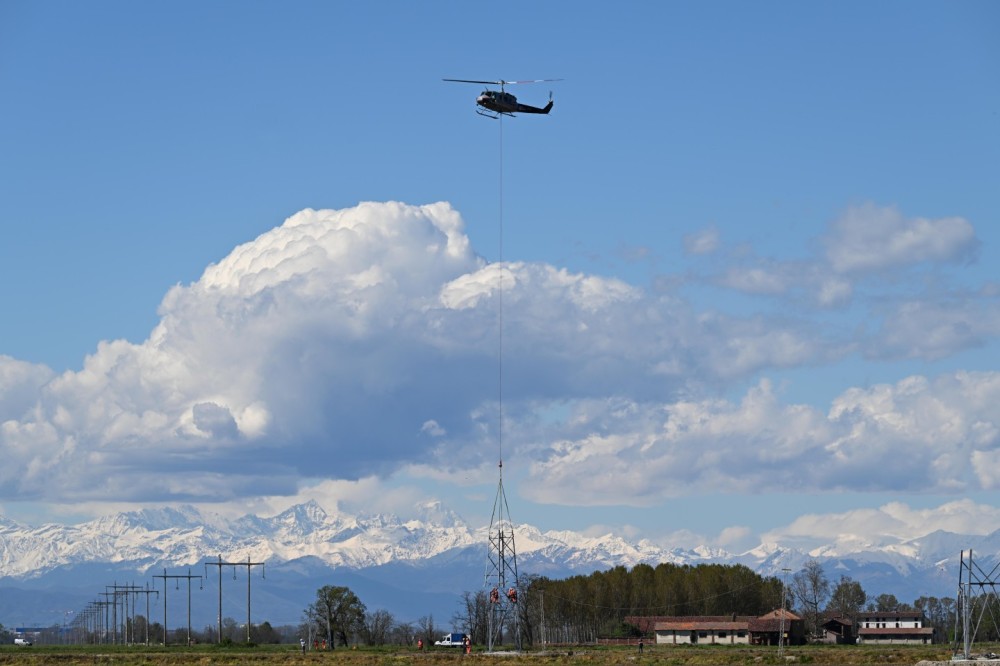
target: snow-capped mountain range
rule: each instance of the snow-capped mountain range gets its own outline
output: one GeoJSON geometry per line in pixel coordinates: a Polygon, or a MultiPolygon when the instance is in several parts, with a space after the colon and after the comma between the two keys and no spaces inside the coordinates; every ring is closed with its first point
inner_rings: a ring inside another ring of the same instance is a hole
{"type": "MultiPolygon", "coordinates": [[[[203,565],[214,560],[264,562],[257,584],[258,622],[267,619],[273,624],[296,623],[322,584],[347,585],[372,609],[385,608],[407,621],[431,614],[446,621],[457,608],[461,593],[481,588],[486,560],[487,526],[473,528],[438,503],[425,505],[418,519],[403,521],[391,515],[331,515],[312,501],[267,518],[248,515],[234,521],[187,506],[122,513],[71,526],[50,524],[35,528],[0,518],[0,622],[7,626],[61,622],[75,604],[81,608],[112,583],[127,581],[153,585],[152,576],[180,569],[202,576],[200,587],[217,585],[218,569],[203,565]]],[[[764,544],[741,554],[706,547],[665,549],[648,541],[630,542],[617,536],[587,537],[570,531],[541,531],[529,525],[518,525],[514,534],[520,572],[556,577],[642,563],[741,563],[765,575],[782,575],[782,569],[797,571],[808,558],[821,560],[832,583],[845,574],[859,581],[871,596],[888,592],[907,602],[922,595],[955,596],[959,553],[972,547],[978,560],[996,561],[1000,552],[1000,531],[986,536],[959,535],[940,531],[909,541],[886,540],[878,544],[838,543],[807,552],[781,544],[764,544]]],[[[244,617],[246,590],[224,580],[234,591],[228,616],[244,617]]],[[[205,600],[201,619],[210,624],[218,608],[205,600]]],[[[224,568],[226,577],[246,580],[246,568],[224,568]]]]}

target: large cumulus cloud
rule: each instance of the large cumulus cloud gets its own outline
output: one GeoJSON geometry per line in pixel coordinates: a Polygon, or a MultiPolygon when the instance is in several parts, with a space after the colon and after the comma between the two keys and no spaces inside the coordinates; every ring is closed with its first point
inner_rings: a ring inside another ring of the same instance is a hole
{"type": "Polygon", "coordinates": [[[825,324],[794,316],[737,315],[695,307],[672,289],[645,289],[608,277],[574,273],[544,263],[486,263],[471,247],[460,215],[444,202],[420,207],[394,203],[365,203],[345,210],[304,210],[208,267],[196,283],[174,286],[160,303],[160,322],[141,345],[121,340],[101,342],[80,371],[55,376],[47,369],[0,356],[0,442],[8,463],[0,469],[0,499],[52,501],[226,501],[245,497],[290,496],[316,480],[376,478],[403,468],[468,469],[495,459],[499,426],[499,366],[502,335],[504,447],[533,462],[528,493],[545,502],[651,504],[669,495],[705,491],[932,489],[995,488],[997,382],[990,373],[954,375],[843,393],[826,413],[782,398],[761,373],[834,361],[851,352],[852,340],[831,334],[825,324]],[[738,403],[714,397],[755,376],[757,384],[738,403]]]}
{"type": "Polygon", "coordinates": [[[43,369],[3,358],[0,441],[10,462],[0,472],[0,496],[7,499],[84,500],[226,500],[248,495],[293,493],[303,478],[352,478],[389,472],[401,465],[449,460],[449,464],[471,464],[496,454],[499,336],[503,331],[505,406],[527,415],[538,405],[627,393],[641,400],[670,394],[697,382],[720,382],[766,367],[794,365],[821,353],[819,337],[797,323],[777,324],[698,313],[672,295],[651,293],[614,279],[572,273],[545,264],[487,264],[471,249],[460,215],[446,204],[365,203],[346,210],[304,210],[208,268],[197,282],[172,288],[159,306],[160,321],[145,342],[102,341],[80,370],[53,377],[43,369]]]}

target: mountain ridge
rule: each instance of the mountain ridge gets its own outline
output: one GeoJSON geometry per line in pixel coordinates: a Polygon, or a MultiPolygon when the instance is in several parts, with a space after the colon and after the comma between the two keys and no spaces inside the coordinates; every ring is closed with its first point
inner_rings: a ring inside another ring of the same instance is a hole
{"type": "MultiPolygon", "coordinates": [[[[438,502],[419,507],[422,519],[403,520],[391,514],[331,514],[311,500],[266,518],[250,514],[231,520],[189,505],[117,513],[75,525],[48,524],[37,527],[0,519],[0,588],[45,587],[51,589],[85,589],[89,578],[95,589],[111,581],[97,580],[98,573],[133,578],[171,567],[194,567],[213,560],[265,562],[269,572],[283,581],[281,589],[272,595],[272,603],[289,617],[306,606],[315,590],[332,579],[349,580],[372,590],[372,609],[381,606],[405,616],[419,613],[421,597],[440,614],[464,591],[480,588],[486,559],[487,526],[473,528],[438,502]]],[[[764,543],[737,554],[715,547],[665,548],[645,539],[634,543],[611,533],[595,537],[564,530],[543,531],[523,523],[514,529],[520,570],[556,578],[636,564],[742,564],[765,576],[782,576],[785,569],[796,571],[810,558],[821,561],[833,585],[843,574],[860,581],[869,594],[893,593],[903,602],[922,596],[946,596],[954,593],[959,552],[972,547],[980,558],[995,561],[1000,550],[1000,531],[981,536],[961,535],[939,530],[914,539],[882,538],[877,545],[845,539],[807,551],[779,543],[764,543]]],[[[7,609],[0,594],[0,621],[5,621],[7,609]]]]}

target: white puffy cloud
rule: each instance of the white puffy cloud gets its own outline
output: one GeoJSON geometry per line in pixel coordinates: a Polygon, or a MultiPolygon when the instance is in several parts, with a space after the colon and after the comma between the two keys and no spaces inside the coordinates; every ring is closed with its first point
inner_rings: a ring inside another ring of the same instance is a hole
{"type": "Polygon", "coordinates": [[[851,273],[872,271],[924,262],[961,262],[973,259],[979,244],[972,225],[962,218],[954,217],[933,220],[922,218],[906,218],[894,207],[881,207],[870,203],[850,208],[839,218],[832,223],[828,234],[824,239],[827,260],[836,273],[851,273]]]}
{"type": "Polygon", "coordinates": [[[539,502],[591,505],[651,505],[677,495],[712,493],[890,491],[950,493],[979,488],[992,489],[1000,480],[994,471],[1000,444],[1000,373],[960,372],[935,378],[910,377],[895,384],[849,389],[836,398],[826,414],[810,406],[783,403],[767,380],[748,391],[738,404],[721,399],[664,403],[643,403],[627,400],[579,403],[571,419],[574,433],[536,451],[526,495],[539,502]]]}
{"type": "Polygon", "coordinates": [[[823,337],[800,323],[700,313],[670,295],[650,293],[616,279],[576,273],[544,264],[486,264],[471,248],[460,216],[447,203],[415,206],[369,202],[344,210],[304,210],[208,267],[196,283],[172,287],[159,306],[160,321],[144,342],[103,341],[78,371],[55,376],[47,369],[0,358],[0,442],[10,463],[0,470],[0,499],[61,502],[163,501],[220,502],[264,495],[291,496],[318,478],[352,479],[372,477],[441,460],[448,466],[475,467],[492,452],[496,434],[501,291],[505,413],[530,418],[532,405],[629,395],[639,402],[745,376],[764,368],[794,366],[827,354],[823,337]]]}
{"type": "Polygon", "coordinates": [[[54,377],[53,371],[46,366],[28,363],[0,354],[0,424],[9,419],[16,419],[21,417],[34,406],[39,390],[54,377]]]}
{"type": "MultiPolygon", "coordinates": [[[[443,400],[470,409],[478,396],[462,397],[462,383],[452,367],[435,374],[444,357],[433,326],[441,323],[439,291],[449,280],[480,269],[484,263],[471,251],[458,214],[445,203],[419,207],[391,204],[363,204],[344,211],[303,211],[208,268],[197,283],[172,288],[160,306],[161,321],[144,343],[102,342],[80,370],[53,379],[34,392],[30,413],[3,422],[0,440],[16,456],[0,477],[0,493],[19,498],[227,499],[250,495],[293,493],[301,479],[310,475],[358,476],[382,465],[396,465],[403,436],[416,434],[443,400]],[[440,391],[449,381],[456,384],[450,395],[440,391]]],[[[455,345],[475,348],[483,342],[467,339],[467,330],[457,326],[442,337],[455,345]]],[[[21,384],[6,380],[2,390],[8,394],[21,384]]]]}
{"type": "MultiPolygon", "coordinates": [[[[806,319],[698,310],[677,296],[539,263],[487,264],[472,251],[460,216],[447,204],[366,203],[344,210],[304,210],[210,266],[196,283],[174,286],[161,301],[159,322],[145,342],[101,341],[79,371],[55,376],[49,369],[0,356],[0,442],[8,462],[0,471],[0,500],[64,502],[231,502],[247,497],[292,497],[321,480],[378,479],[404,469],[415,478],[453,479],[450,470],[492,470],[498,427],[498,364],[503,337],[504,445],[533,461],[525,493],[544,503],[651,505],[670,495],[800,489],[949,491],[996,487],[998,380],[989,373],[965,373],[843,392],[826,412],[783,400],[767,380],[760,381],[738,402],[703,397],[774,368],[793,368],[838,359],[854,347],[806,319]]],[[[718,536],[718,543],[742,541],[746,535],[737,530],[718,536]]],[[[831,301],[851,289],[833,279],[831,301]]],[[[793,282],[789,266],[777,266],[782,280],[793,282]]],[[[980,336],[993,335],[983,315],[980,336]]]]}

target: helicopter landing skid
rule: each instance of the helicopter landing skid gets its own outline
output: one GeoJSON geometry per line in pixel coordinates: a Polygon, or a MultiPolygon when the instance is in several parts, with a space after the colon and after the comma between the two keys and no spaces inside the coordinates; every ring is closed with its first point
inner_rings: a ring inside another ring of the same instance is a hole
{"type": "Polygon", "coordinates": [[[476,108],[476,113],[484,117],[492,119],[498,119],[504,115],[511,117],[515,117],[512,113],[499,112],[491,113],[491,112],[481,109],[476,108]]]}

